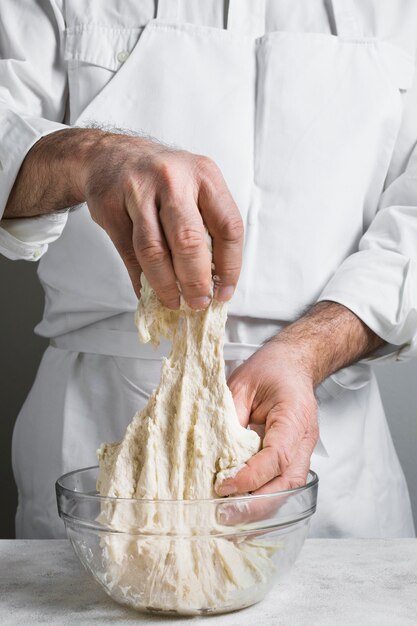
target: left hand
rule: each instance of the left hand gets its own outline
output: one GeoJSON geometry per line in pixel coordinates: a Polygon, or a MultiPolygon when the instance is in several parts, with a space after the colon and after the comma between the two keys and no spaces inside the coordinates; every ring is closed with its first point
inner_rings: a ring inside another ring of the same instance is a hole
{"type": "Polygon", "coordinates": [[[244,363],[233,372],[228,382],[233,395],[240,422],[244,427],[249,426],[258,432],[263,440],[261,450],[249,460],[236,476],[223,482],[218,489],[219,496],[224,496],[248,492],[259,494],[291,489],[305,485],[310,465],[310,460],[318,438],[317,407],[314,391],[314,382],[308,356],[298,344],[294,346],[286,340],[282,341],[276,338],[263,346],[244,363]]]}

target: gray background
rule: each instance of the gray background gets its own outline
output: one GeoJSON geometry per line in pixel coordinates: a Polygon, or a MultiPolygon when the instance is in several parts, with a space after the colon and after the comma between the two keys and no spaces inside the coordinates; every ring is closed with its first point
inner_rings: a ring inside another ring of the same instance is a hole
{"type": "MultiPolygon", "coordinates": [[[[36,263],[12,262],[0,257],[1,306],[0,311],[0,397],[3,405],[0,414],[0,486],[2,497],[2,503],[0,509],[0,538],[14,537],[14,513],[16,505],[16,492],[11,469],[10,455],[12,430],[15,419],[33,381],[39,361],[46,346],[46,342],[33,334],[33,328],[42,316],[43,304],[43,295],[36,274],[36,263]]],[[[379,366],[377,370],[382,393],[395,445],[406,475],[412,500],[415,520],[417,524],[417,360],[403,364],[379,366]]]]}

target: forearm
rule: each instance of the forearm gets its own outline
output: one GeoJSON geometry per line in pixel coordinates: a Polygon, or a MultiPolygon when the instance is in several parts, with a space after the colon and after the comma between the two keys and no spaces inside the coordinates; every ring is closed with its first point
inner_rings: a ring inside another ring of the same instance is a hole
{"type": "Polygon", "coordinates": [[[383,340],[379,337],[354,314],[347,308],[337,303],[328,301],[316,304],[301,318],[288,326],[270,341],[286,345],[289,351],[297,355],[297,359],[301,361],[303,368],[312,379],[314,385],[317,385],[334,372],[372,354],[377,348],[384,344],[383,340]]]}
{"type": "Polygon", "coordinates": [[[25,158],[8,199],[3,218],[19,218],[28,217],[50,213],[70,207],[83,201],[84,199],[80,184],[84,159],[103,133],[99,130],[93,129],[70,129],[54,132],[37,141],[28,153],[25,158]]]}

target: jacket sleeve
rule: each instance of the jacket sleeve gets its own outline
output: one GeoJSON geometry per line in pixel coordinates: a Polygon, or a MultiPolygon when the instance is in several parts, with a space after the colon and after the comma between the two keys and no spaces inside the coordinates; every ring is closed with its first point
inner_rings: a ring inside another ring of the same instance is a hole
{"type": "Polygon", "coordinates": [[[417,354],[417,73],[413,87],[408,93],[401,127],[386,181],[385,189],[381,197],[377,213],[360,241],[358,251],[347,258],[338,269],[318,299],[339,302],[354,312],[363,322],[389,344],[372,358],[401,360],[417,354]]]}
{"type": "MultiPolygon", "coordinates": [[[[25,156],[33,145],[42,137],[67,126],[62,124],[65,114],[67,95],[66,69],[61,53],[65,27],[61,0],[2,0],[0,4],[0,220],[3,213],[11,190],[25,156]]],[[[0,221],[0,252],[11,259],[37,260],[46,250],[49,244],[60,236],[67,219],[67,211],[33,218],[5,219],[0,221]]]]}

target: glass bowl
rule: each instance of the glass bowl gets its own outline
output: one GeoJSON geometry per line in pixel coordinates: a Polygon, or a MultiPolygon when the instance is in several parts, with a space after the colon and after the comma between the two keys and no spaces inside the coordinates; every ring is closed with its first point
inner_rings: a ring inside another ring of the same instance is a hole
{"type": "Polygon", "coordinates": [[[96,490],[98,467],[90,467],[65,474],[55,483],[59,515],[64,521],[69,539],[79,559],[108,595],[116,601],[141,611],[188,615],[222,613],[246,607],[260,601],[279,578],[286,575],[297,558],[306,537],[310,519],[316,509],[318,476],[310,470],[306,486],[286,491],[256,496],[251,495],[207,500],[190,500],[184,501],[131,499],[100,496],[96,490]]]}

